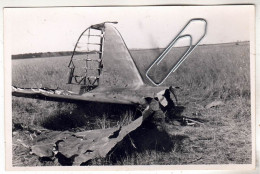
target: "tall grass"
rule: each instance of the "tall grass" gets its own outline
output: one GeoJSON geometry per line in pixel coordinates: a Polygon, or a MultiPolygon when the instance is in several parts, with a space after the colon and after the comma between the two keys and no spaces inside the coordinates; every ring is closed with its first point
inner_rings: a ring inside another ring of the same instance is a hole
{"type": "Polygon", "coordinates": [[[66,56],[62,57],[40,58],[24,59],[20,59],[12,60],[12,85],[21,87],[34,88],[46,87],[51,88],[56,88],[58,87],[62,89],[66,89],[71,90],[73,86],[65,84],[67,83],[68,73],[69,68],[67,67],[69,62],[70,58],[69,56],[66,56]]]}
{"type": "MultiPolygon", "coordinates": [[[[239,45],[230,44],[224,45],[200,46],[195,49],[181,66],[175,72],[170,75],[163,85],[165,86],[172,85],[177,86],[192,91],[193,94],[203,95],[207,97],[215,97],[225,99],[231,98],[235,96],[243,96],[250,97],[250,74],[249,43],[242,43],[239,45]]],[[[146,78],[144,74],[153,61],[156,59],[163,50],[159,49],[158,50],[134,51],[131,52],[141,73],[146,83],[151,83],[146,78]]],[[[170,56],[176,51],[182,52],[184,48],[177,48],[174,50],[169,52],[170,56]]],[[[171,62],[164,62],[164,66],[171,66],[171,62]]]]}

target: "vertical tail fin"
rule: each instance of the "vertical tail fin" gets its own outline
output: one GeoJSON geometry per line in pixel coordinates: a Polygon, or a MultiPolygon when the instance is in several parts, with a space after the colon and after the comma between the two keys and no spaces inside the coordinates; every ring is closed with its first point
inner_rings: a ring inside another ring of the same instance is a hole
{"type": "Polygon", "coordinates": [[[105,26],[104,40],[103,55],[102,59],[103,67],[100,79],[100,86],[108,87],[107,86],[114,87],[112,86],[121,87],[136,87],[140,86],[144,84],[141,76],[138,70],[124,41],[122,37],[115,27],[110,24],[106,23],[105,26]]]}

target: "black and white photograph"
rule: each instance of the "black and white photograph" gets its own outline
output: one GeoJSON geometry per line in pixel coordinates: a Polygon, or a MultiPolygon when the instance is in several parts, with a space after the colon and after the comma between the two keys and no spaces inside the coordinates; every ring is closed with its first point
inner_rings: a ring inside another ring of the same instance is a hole
{"type": "Polygon", "coordinates": [[[216,169],[255,168],[255,81],[254,77],[255,66],[254,47],[255,27],[254,23],[255,9],[253,5],[235,5],[223,6],[152,6],[120,7],[79,7],[27,8],[4,8],[5,78],[8,82],[10,108],[5,116],[6,124],[7,161],[11,169],[36,168],[40,170],[46,168],[70,166],[84,168],[84,166],[100,168],[106,166],[122,168],[126,166],[147,168],[157,166],[164,168],[186,169],[193,166],[216,169]]]}

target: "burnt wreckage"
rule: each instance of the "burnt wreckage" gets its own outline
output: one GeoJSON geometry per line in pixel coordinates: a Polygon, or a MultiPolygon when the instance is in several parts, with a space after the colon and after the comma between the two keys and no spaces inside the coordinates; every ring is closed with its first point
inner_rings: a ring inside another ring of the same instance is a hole
{"type": "MultiPolygon", "coordinates": [[[[134,134],[140,134],[140,132],[134,133],[143,126],[151,126],[161,133],[161,137],[169,136],[163,129],[163,123],[166,117],[169,119],[172,115],[164,113],[175,110],[181,110],[184,108],[176,105],[177,99],[174,93],[174,87],[164,87],[157,85],[155,87],[146,85],[143,80],[129,52],[125,43],[120,34],[110,21],[104,23],[93,25],[86,29],[80,36],[76,44],[68,66],[70,70],[68,84],[73,84],[79,87],[77,92],[55,89],[39,88],[37,89],[12,87],[12,96],[33,98],[56,101],[78,102],[82,101],[125,105],[135,106],[140,113],[138,118],[127,125],[104,129],[89,130],[77,133],[66,131],[47,131],[38,135],[31,147],[31,153],[43,158],[53,158],[67,159],[66,165],[82,165],[95,158],[103,158],[112,153],[118,144],[120,143],[130,135],[134,138],[134,134]]],[[[183,117],[177,117],[185,123],[192,121],[183,117]]],[[[138,148],[132,140],[128,142],[135,148],[138,148]]],[[[188,51],[193,48],[191,44],[188,51]]],[[[182,56],[179,61],[184,61],[182,56]]],[[[179,37],[180,33],[175,40],[184,36],[179,37]]],[[[153,135],[152,138],[159,138],[153,135]]]]}

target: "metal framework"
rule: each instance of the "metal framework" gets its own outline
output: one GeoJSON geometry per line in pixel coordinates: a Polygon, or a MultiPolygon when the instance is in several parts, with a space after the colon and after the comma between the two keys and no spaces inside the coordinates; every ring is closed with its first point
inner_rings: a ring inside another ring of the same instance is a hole
{"type": "Polygon", "coordinates": [[[96,24],[98,25],[93,25],[88,28],[84,31],[82,33],[78,39],[73,51],[68,67],[70,68],[70,71],[68,80],[68,84],[75,84],[80,85],[85,88],[88,91],[98,86],[99,84],[99,79],[102,69],[103,65],[102,64],[103,46],[104,40],[104,24],[96,24]],[[81,42],[82,39],[83,41],[83,37],[84,37],[88,38],[86,42],[81,42]],[[91,42],[91,40],[97,40],[97,37],[99,42],[91,42]],[[82,67],[78,67],[74,64],[80,65],[82,67]],[[79,46],[83,44],[83,49],[79,46]],[[95,44],[95,49],[91,46],[95,44]],[[94,34],[98,32],[100,33],[98,34],[94,34]],[[76,69],[80,70],[76,72],[76,69]]]}

